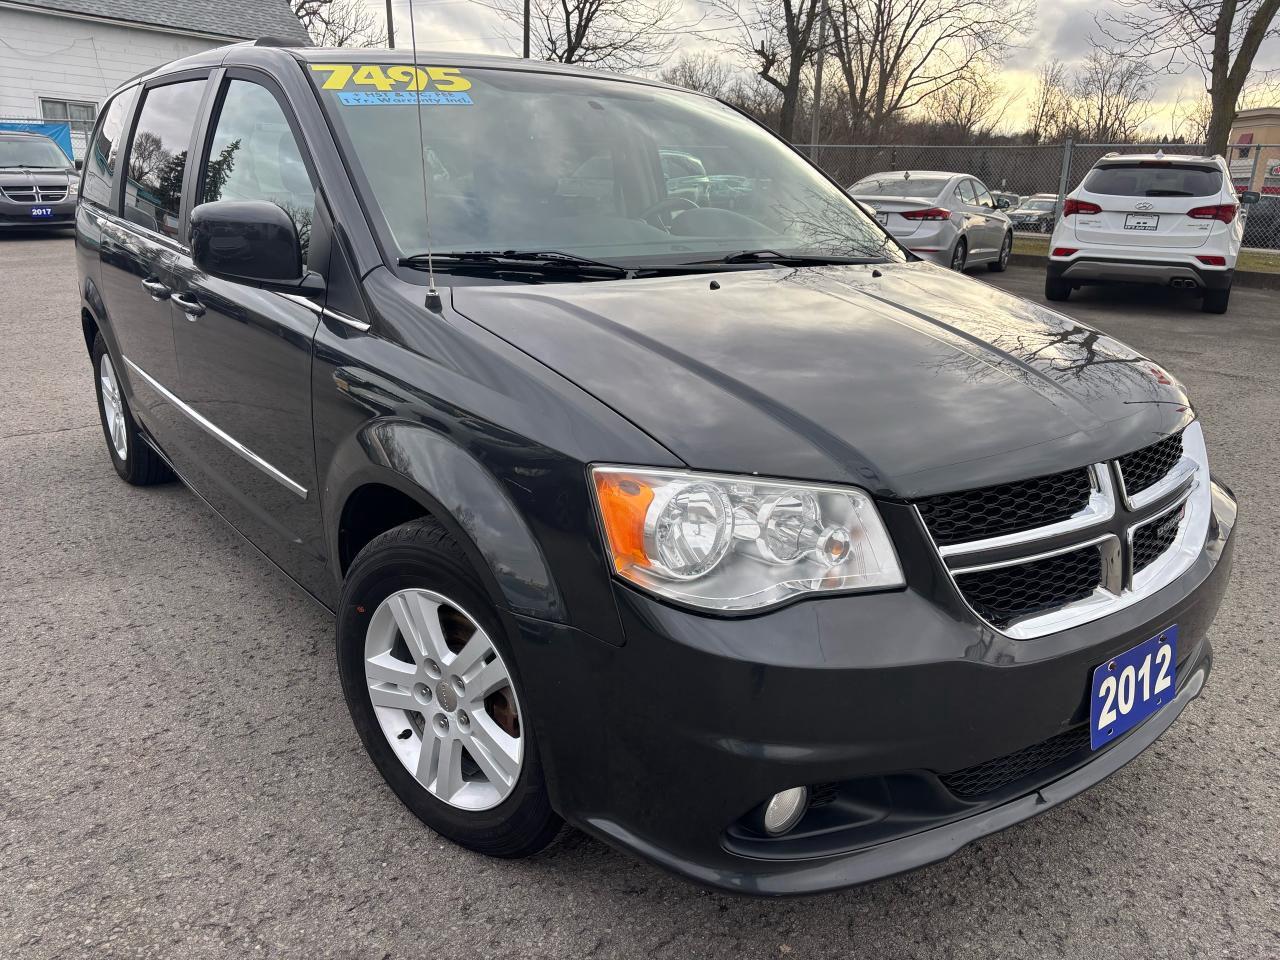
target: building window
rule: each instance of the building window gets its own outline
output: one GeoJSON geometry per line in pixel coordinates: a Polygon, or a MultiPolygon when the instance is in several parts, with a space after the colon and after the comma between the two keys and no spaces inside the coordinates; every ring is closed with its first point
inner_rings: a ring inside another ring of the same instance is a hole
{"type": "Polygon", "coordinates": [[[83,102],[41,98],[40,103],[42,116],[46,121],[69,122],[72,135],[77,144],[87,143],[88,138],[92,132],[97,116],[97,104],[92,102],[83,102]]]}

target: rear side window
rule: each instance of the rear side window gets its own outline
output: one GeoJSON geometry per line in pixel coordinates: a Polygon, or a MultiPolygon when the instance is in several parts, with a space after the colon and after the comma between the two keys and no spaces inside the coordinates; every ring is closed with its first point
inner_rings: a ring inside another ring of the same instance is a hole
{"type": "Polygon", "coordinates": [[[84,201],[106,208],[111,208],[111,186],[126,119],[137,96],[137,88],[135,87],[118,95],[108,106],[94,136],[85,162],[81,195],[84,201]]]}
{"type": "Polygon", "coordinates": [[[305,258],[315,205],[315,193],[301,153],[284,112],[271,92],[257,83],[234,79],[228,84],[208,149],[200,202],[224,200],[265,200],[280,206],[294,221],[305,258]]]}
{"type": "Polygon", "coordinates": [[[177,239],[184,173],[191,135],[198,112],[206,81],[201,79],[156,87],[146,92],[133,136],[126,168],[127,174],[124,203],[125,218],[146,228],[177,239]]]}
{"type": "Polygon", "coordinates": [[[1119,196],[1174,197],[1205,197],[1219,193],[1222,183],[1222,174],[1215,166],[1196,166],[1157,161],[1144,161],[1130,164],[1111,164],[1094,168],[1086,177],[1082,185],[1084,190],[1097,194],[1119,196]]]}

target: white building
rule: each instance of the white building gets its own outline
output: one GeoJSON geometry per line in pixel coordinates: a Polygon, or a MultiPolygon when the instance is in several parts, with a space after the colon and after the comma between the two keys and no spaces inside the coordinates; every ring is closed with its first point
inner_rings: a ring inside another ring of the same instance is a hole
{"type": "Polygon", "coordinates": [[[0,120],[29,119],[70,122],[75,156],[80,157],[101,103],[122,82],[150,68],[209,48],[246,39],[270,36],[305,42],[307,36],[285,0],[0,0],[0,120]]]}

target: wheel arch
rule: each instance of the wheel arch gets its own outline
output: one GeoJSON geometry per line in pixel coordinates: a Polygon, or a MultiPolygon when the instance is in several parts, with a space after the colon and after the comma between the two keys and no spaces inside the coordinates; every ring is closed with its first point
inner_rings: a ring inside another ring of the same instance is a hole
{"type": "Polygon", "coordinates": [[[563,600],[538,542],[495,476],[457,443],[418,423],[386,419],[369,422],[335,452],[325,485],[329,549],[334,575],[339,583],[361,547],[385,531],[413,519],[428,517],[441,524],[467,555],[495,605],[516,613],[564,623],[566,617],[563,600]]]}

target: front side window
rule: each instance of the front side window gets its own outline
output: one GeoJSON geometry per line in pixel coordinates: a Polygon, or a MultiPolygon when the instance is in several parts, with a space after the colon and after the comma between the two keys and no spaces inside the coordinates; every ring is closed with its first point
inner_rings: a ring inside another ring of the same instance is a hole
{"type": "Polygon", "coordinates": [[[132,140],[126,167],[127,173],[124,203],[124,218],[168,237],[177,238],[184,174],[191,135],[198,112],[206,80],[177,82],[146,91],[132,140]]]}
{"type": "Polygon", "coordinates": [[[961,180],[957,186],[955,192],[957,198],[963,203],[969,205],[978,205],[978,199],[973,187],[972,181],[966,180],[961,180]]]}
{"type": "Polygon", "coordinates": [[[200,203],[224,200],[264,200],[277,204],[291,216],[297,228],[305,259],[315,204],[315,193],[301,153],[284,112],[271,92],[257,83],[234,79],[228,83],[205,159],[200,203]]]}
{"type": "Polygon", "coordinates": [[[112,100],[92,141],[85,161],[81,194],[84,201],[103,207],[111,207],[111,186],[125,122],[137,94],[137,87],[122,93],[112,100]]]}
{"type": "Polygon", "coordinates": [[[975,181],[971,181],[976,192],[977,203],[982,206],[995,209],[996,205],[995,202],[988,190],[982,184],[975,181]]]}
{"type": "Polygon", "coordinates": [[[370,207],[381,213],[391,253],[403,257],[426,251],[428,211],[434,252],[529,250],[564,252],[594,259],[681,264],[739,251],[766,249],[796,254],[902,260],[905,255],[850,198],[780,140],[729,107],[707,97],[621,81],[498,69],[399,64],[311,63],[307,69],[346,145],[346,158],[370,207]],[[427,173],[429,202],[423,202],[423,149],[430,163],[427,173]]]}

